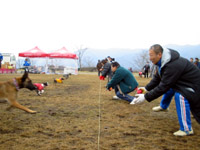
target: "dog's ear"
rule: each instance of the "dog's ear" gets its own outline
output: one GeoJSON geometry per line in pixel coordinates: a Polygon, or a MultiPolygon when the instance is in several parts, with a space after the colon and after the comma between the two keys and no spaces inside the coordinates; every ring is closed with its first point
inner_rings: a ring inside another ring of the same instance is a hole
{"type": "Polygon", "coordinates": [[[22,77],[22,82],[24,82],[28,77],[28,71],[27,73],[26,68],[24,74],[22,77]]]}
{"type": "Polygon", "coordinates": [[[45,86],[48,86],[49,84],[50,83],[47,82],[43,83],[45,86]]]}
{"type": "Polygon", "coordinates": [[[25,72],[28,72],[28,68],[24,68],[25,72]]]}

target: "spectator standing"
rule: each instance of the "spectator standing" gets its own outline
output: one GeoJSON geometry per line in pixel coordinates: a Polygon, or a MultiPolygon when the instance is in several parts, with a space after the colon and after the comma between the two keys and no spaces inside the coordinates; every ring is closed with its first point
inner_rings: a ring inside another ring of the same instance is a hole
{"type": "Polygon", "coordinates": [[[148,78],[148,75],[150,68],[149,62],[147,62],[143,68],[144,76],[144,78],[148,78]]]}
{"type": "Polygon", "coordinates": [[[27,58],[26,58],[23,65],[25,69],[29,72],[29,69],[31,64],[29,59],[27,58]]]}
{"type": "Polygon", "coordinates": [[[98,62],[96,66],[98,72],[98,76],[102,75],[101,74],[102,69],[102,65],[100,60],[98,60],[98,62]]]}
{"type": "Polygon", "coordinates": [[[195,58],[195,60],[194,64],[200,69],[200,63],[198,58],[195,58]]]}
{"type": "Polygon", "coordinates": [[[3,60],[3,56],[0,52],[0,67],[1,69],[1,65],[3,60]]]}
{"type": "Polygon", "coordinates": [[[110,57],[109,55],[107,58],[109,63],[113,63],[111,62],[115,61],[115,59],[110,57]]]}
{"type": "Polygon", "coordinates": [[[190,58],[190,62],[193,63],[194,63],[194,62],[193,58],[190,58]]]}

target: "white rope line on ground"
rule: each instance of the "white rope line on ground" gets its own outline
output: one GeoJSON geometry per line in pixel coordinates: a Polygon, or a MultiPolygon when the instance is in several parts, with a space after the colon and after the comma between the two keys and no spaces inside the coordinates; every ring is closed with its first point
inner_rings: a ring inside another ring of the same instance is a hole
{"type": "Polygon", "coordinates": [[[101,100],[100,102],[101,98],[101,81],[100,79],[99,90],[99,125],[98,138],[98,150],[100,149],[100,141],[101,127],[101,100]]]}

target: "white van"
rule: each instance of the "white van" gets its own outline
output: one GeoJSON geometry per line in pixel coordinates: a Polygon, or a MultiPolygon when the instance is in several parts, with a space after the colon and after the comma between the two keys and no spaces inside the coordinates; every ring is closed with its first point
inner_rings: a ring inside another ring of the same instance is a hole
{"type": "Polygon", "coordinates": [[[11,65],[12,64],[15,69],[16,65],[16,58],[14,54],[10,53],[1,53],[3,57],[2,64],[2,65],[6,63],[9,63],[11,65]]]}

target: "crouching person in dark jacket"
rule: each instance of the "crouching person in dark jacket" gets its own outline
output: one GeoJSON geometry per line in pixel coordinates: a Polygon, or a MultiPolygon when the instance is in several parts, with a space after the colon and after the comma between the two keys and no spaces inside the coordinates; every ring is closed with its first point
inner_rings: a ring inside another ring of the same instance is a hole
{"type": "Polygon", "coordinates": [[[101,61],[102,66],[103,66],[101,74],[103,75],[100,76],[100,80],[104,80],[104,77],[105,79],[107,75],[108,77],[108,83],[111,79],[113,74],[111,68],[111,64],[107,61],[109,60],[105,59],[101,61]]]}
{"type": "Polygon", "coordinates": [[[116,96],[113,96],[113,99],[122,99],[127,101],[130,102],[132,101],[134,97],[127,94],[135,90],[138,85],[138,84],[135,78],[130,71],[120,66],[118,62],[112,62],[111,65],[111,69],[113,73],[113,76],[110,82],[106,86],[109,91],[112,88],[116,89],[115,90],[116,96]]]}
{"type": "Polygon", "coordinates": [[[138,94],[138,98],[134,99],[131,103],[135,104],[140,103],[146,100],[150,102],[155,99],[166,93],[166,92],[170,90],[170,97],[175,96],[176,109],[178,117],[180,127],[178,131],[173,134],[176,136],[183,136],[190,135],[194,133],[192,128],[190,114],[190,110],[199,124],[200,122],[200,70],[191,63],[186,59],[181,57],[177,51],[169,49],[164,49],[159,45],[157,44],[150,47],[149,52],[150,59],[152,63],[158,66],[158,70],[151,81],[143,88],[148,92],[145,94],[138,94]]]}

